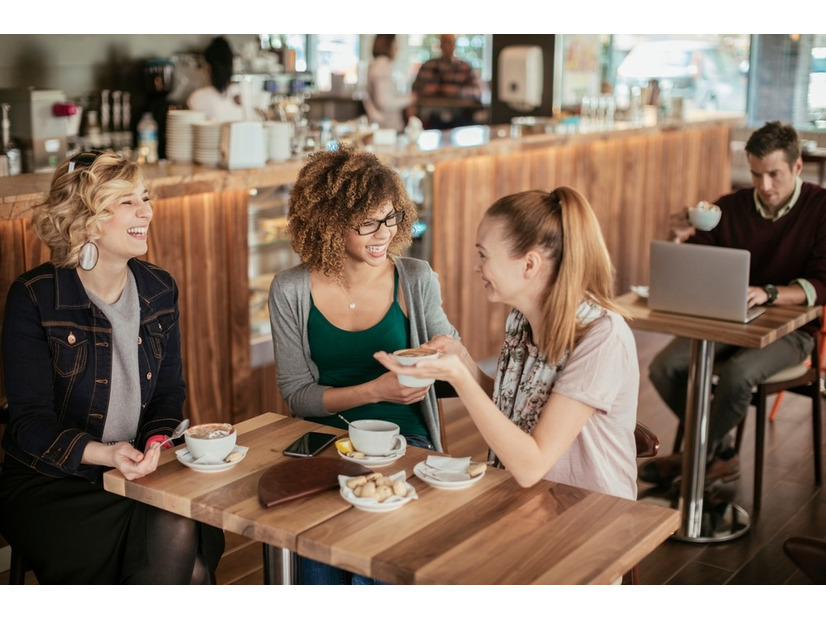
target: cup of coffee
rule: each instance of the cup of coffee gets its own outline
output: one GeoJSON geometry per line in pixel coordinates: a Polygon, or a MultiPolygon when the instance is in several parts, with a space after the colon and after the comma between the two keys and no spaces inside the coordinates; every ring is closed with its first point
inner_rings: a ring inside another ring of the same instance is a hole
{"type": "MultiPolygon", "coordinates": [[[[406,366],[411,366],[422,360],[429,359],[436,359],[439,355],[438,351],[424,348],[409,348],[397,350],[393,354],[394,359],[399,363],[406,366]]],[[[399,374],[398,379],[400,384],[409,387],[425,387],[434,383],[435,379],[420,378],[399,374]]]]}
{"type": "Polygon", "coordinates": [[[721,211],[719,206],[705,201],[700,201],[695,207],[689,210],[689,219],[692,225],[697,229],[703,231],[709,231],[716,227],[721,218],[721,211]]]}
{"type": "Polygon", "coordinates": [[[203,462],[219,462],[225,460],[235,447],[237,434],[234,426],[228,423],[207,423],[189,427],[184,434],[185,444],[194,460],[203,459],[203,462]]]}
{"type": "Polygon", "coordinates": [[[354,449],[368,456],[382,456],[405,450],[407,445],[405,437],[400,434],[400,428],[397,424],[387,421],[366,419],[351,422],[348,428],[349,436],[354,449]]]}

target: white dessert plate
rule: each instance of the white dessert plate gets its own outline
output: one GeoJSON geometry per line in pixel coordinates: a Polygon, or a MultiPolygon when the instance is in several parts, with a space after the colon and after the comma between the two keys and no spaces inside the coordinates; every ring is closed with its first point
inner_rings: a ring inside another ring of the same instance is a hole
{"type": "MultiPolygon", "coordinates": [[[[425,462],[427,461],[421,461],[415,465],[413,471],[414,475],[427,484],[437,489],[452,490],[458,490],[468,488],[483,478],[485,474],[486,470],[476,476],[461,480],[439,479],[440,470],[432,467],[425,462]]],[[[444,472],[443,475],[447,478],[455,476],[455,472],[444,472]]]]}
{"type": "Polygon", "coordinates": [[[344,454],[337,450],[340,457],[348,461],[360,464],[370,468],[374,468],[386,466],[398,460],[405,454],[406,450],[400,450],[388,455],[378,456],[365,456],[362,458],[354,458],[344,454]]]}
{"type": "Polygon", "coordinates": [[[236,445],[233,451],[241,454],[240,458],[232,462],[204,463],[195,462],[188,449],[184,447],[177,450],[176,453],[177,460],[184,465],[195,471],[209,473],[219,472],[224,471],[233,467],[242,461],[245,457],[249,447],[236,445]]]}
{"type": "Polygon", "coordinates": [[[649,287],[647,286],[635,285],[630,287],[631,291],[641,298],[647,299],[649,295],[649,287]]]}
{"type": "MultiPolygon", "coordinates": [[[[418,498],[415,488],[409,483],[405,482],[407,489],[407,495],[404,497],[394,495],[383,502],[379,502],[372,498],[359,498],[354,495],[353,490],[347,487],[347,482],[351,477],[340,475],[339,478],[341,496],[355,507],[361,510],[369,512],[388,512],[396,510],[413,500],[418,498]]],[[[393,480],[406,480],[406,472],[403,470],[388,477],[393,480]]]]}

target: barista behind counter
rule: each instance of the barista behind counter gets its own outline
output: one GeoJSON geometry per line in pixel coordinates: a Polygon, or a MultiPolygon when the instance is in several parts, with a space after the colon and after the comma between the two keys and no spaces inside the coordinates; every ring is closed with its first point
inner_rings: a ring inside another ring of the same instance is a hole
{"type": "Polygon", "coordinates": [[[211,84],[193,91],[187,99],[188,109],[204,112],[208,121],[240,121],[245,119],[244,109],[241,104],[240,85],[231,82],[233,71],[233,52],[225,37],[218,36],[213,39],[204,51],[204,57],[209,75],[211,84]]]}

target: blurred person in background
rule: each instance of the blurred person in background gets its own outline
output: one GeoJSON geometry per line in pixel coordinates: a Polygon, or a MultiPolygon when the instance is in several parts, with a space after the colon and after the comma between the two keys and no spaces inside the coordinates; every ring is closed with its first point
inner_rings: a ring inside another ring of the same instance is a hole
{"type": "Polygon", "coordinates": [[[374,60],[369,65],[367,76],[367,91],[368,97],[364,102],[369,122],[378,123],[381,127],[390,128],[400,131],[405,127],[404,110],[416,102],[415,94],[406,94],[400,93],[393,78],[393,61],[397,53],[398,45],[395,34],[377,34],[374,40],[372,52],[374,60]]]}
{"type": "MultiPolygon", "coordinates": [[[[456,42],[456,34],[441,34],[440,39],[441,55],[425,62],[420,68],[411,89],[417,98],[438,98],[479,102],[482,94],[482,87],[476,72],[469,63],[455,56],[456,42]]],[[[428,128],[448,128],[472,123],[472,119],[468,109],[458,107],[435,110],[422,119],[428,128]]],[[[413,105],[408,109],[408,114],[421,116],[413,105]]]]}
{"type": "Polygon", "coordinates": [[[230,45],[224,37],[218,36],[213,39],[204,51],[204,57],[211,84],[193,91],[187,99],[188,109],[205,112],[207,120],[227,122],[244,120],[244,110],[241,104],[240,85],[231,82],[234,55],[230,45]]]}

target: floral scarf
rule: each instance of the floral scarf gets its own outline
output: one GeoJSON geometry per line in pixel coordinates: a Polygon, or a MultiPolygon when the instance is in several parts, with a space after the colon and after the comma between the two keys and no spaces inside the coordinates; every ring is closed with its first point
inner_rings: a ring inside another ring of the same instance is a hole
{"type": "MultiPolygon", "coordinates": [[[[499,410],[524,431],[530,433],[538,421],[542,411],[552,391],[558,375],[564,368],[570,352],[565,352],[556,363],[549,364],[546,357],[540,354],[537,346],[532,342],[530,326],[524,316],[517,310],[513,310],[506,321],[506,332],[504,345],[498,361],[493,391],[493,399],[499,410]]],[[[606,313],[604,309],[588,301],[582,301],[577,310],[577,320],[580,325],[588,324],[606,313]]],[[[502,467],[493,450],[489,450],[488,458],[498,467],[502,467]]]]}

